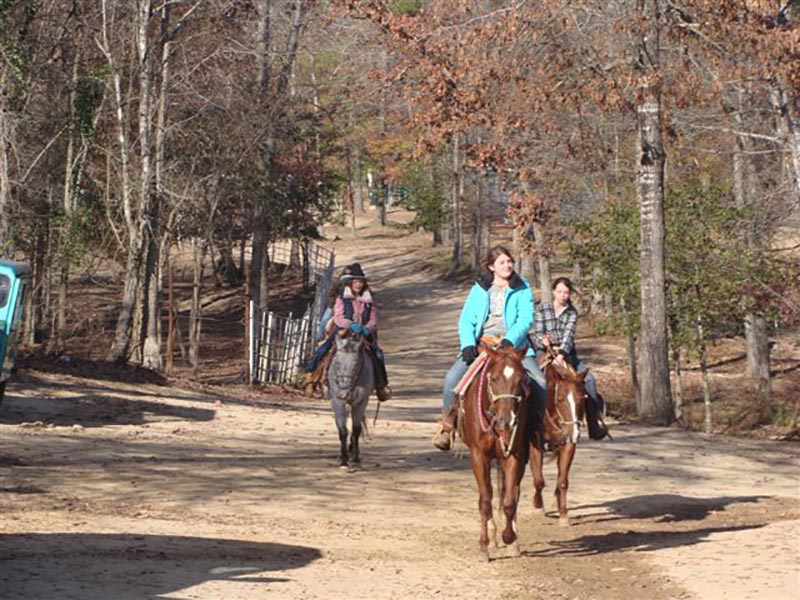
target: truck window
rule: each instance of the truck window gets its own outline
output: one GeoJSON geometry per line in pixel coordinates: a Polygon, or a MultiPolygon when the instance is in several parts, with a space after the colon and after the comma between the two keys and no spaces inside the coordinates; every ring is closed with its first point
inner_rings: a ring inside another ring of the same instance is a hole
{"type": "Polygon", "coordinates": [[[0,308],[5,307],[8,301],[8,298],[11,287],[11,281],[9,277],[5,275],[0,275],[0,308]]]}

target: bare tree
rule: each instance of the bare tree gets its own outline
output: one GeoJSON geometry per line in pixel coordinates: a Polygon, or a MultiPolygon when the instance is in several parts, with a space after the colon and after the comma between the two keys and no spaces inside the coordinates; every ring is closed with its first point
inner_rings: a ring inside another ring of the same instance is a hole
{"type": "Polygon", "coordinates": [[[637,11],[640,21],[644,24],[638,49],[638,62],[641,70],[637,109],[638,122],[636,151],[638,156],[637,177],[641,224],[640,266],[642,324],[640,337],[641,391],[639,416],[654,423],[665,425],[673,421],[673,408],[670,390],[665,283],[665,225],[664,221],[665,153],[662,140],[663,122],[660,85],[661,69],[660,45],[662,8],[660,0],[637,0],[637,11]]]}

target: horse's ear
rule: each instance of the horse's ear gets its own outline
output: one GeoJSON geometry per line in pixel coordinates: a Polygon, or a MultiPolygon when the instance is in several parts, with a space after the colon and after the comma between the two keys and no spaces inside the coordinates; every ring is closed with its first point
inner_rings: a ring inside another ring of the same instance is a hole
{"type": "Polygon", "coordinates": [[[589,372],[588,370],[584,371],[576,374],[576,377],[579,381],[584,382],[589,372]]]}
{"type": "Polygon", "coordinates": [[[524,359],[528,349],[528,345],[526,344],[520,348],[515,350],[515,353],[520,361],[524,359]]]}
{"type": "Polygon", "coordinates": [[[497,350],[489,345],[483,344],[478,347],[479,352],[481,351],[486,352],[491,359],[496,359],[497,355],[497,350]]]}

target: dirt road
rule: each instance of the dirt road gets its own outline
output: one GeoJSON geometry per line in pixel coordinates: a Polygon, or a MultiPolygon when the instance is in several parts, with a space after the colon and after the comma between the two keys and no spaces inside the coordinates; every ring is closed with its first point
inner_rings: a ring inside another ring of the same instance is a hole
{"type": "MultiPolygon", "coordinates": [[[[800,594],[800,482],[800,449],[794,444],[707,437],[676,430],[616,425],[614,441],[580,446],[570,488],[571,528],[559,528],[550,493],[547,518],[533,513],[530,477],[525,478],[519,526],[523,557],[508,558],[498,549],[489,565],[477,562],[477,494],[467,459],[435,451],[429,443],[439,408],[441,379],[457,348],[454,326],[466,289],[430,277],[423,264],[436,253],[420,248],[424,238],[389,229],[363,229],[356,245],[347,239],[335,243],[340,264],[359,259],[381,297],[381,343],[387,351],[395,397],[383,407],[369,442],[362,445],[363,471],[348,473],[337,468],[337,435],[326,403],[288,394],[272,395],[240,386],[222,389],[103,379],[102,373],[74,377],[27,370],[9,389],[0,416],[0,599],[112,600],[173,599],[378,599],[479,598],[616,599],[620,597],[795,600],[800,594]]],[[[551,492],[554,465],[545,466],[551,492]]]]}

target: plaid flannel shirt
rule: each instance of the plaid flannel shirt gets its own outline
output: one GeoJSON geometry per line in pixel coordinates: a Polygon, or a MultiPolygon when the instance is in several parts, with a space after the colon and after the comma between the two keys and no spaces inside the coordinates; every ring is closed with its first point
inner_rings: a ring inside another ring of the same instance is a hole
{"type": "Polygon", "coordinates": [[[557,348],[563,353],[568,355],[574,351],[575,334],[578,312],[571,303],[562,311],[560,315],[556,317],[554,305],[550,303],[542,303],[535,312],[534,335],[534,344],[538,350],[544,350],[544,345],[542,340],[545,335],[550,335],[551,345],[557,348]]]}

